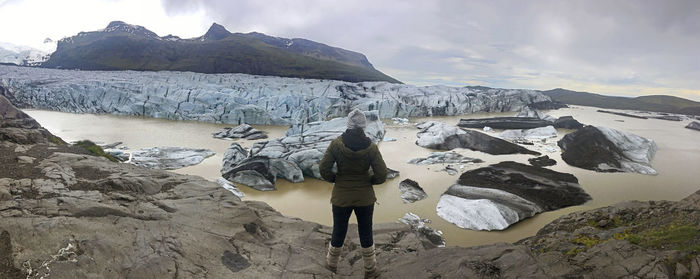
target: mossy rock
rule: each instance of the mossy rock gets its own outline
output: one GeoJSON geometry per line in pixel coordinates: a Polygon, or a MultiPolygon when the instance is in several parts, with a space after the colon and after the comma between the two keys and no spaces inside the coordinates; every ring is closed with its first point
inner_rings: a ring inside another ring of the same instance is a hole
{"type": "Polygon", "coordinates": [[[74,146],[81,148],[82,148],[88,151],[92,154],[96,156],[104,157],[113,162],[119,162],[119,160],[113,156],[105,152],[104,151],[101,147],[97,145],[93,142],[89,140],[83,140],[75,143],[74,142],[74,146]]]}

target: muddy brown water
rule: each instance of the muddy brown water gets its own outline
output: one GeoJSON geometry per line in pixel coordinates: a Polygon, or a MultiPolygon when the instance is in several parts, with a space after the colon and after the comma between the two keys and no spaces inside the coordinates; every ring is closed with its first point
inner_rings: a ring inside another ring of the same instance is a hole
{"type": "MultiPolygon", "coordinates": [[[[399,170],[400,176],[381,185],[374,186],[379,201],[375,206],[375,223],[396,221],[408,211],[433,221],[430,226],[443,232],[448,246],[470,246],[501,242],[512,242],[535,234],[544,225],[562,215],[572,212],[607,206],[625,200],[679,200],[700,189],[700,132],[684,128],[689,121],[676,122],[656,119],[639,119],[600,113],[590,107],[574,107],[545,112],[555,117],[570,115],[582,123],[610,127],[653,139],[659,147],[651,165],[660,173],[654,176],[624,173],[598,173],[570,166],[563,162],[555,142],[571,130],[559,129],[557,138],[548,140],[544,143],[526,147],[539,151],[558,161],[551,169],[574,174],[584,189],[592,196],[593,200],[583,205],[542,213],[518,223],[503,231],[474,231],[461,229],[437,216],[435,208],[440,195],[457,180],[459,174],[452,176],[441,170],[445,165],[418,166],[405,163],[411,159],[426,156],[433,151],[414,145],[417,130],[411,125],[401,126],[385,121],[388,137],[397,138],[396,142],[381,142],[379,146],[388,167],[399,170]],[[429,195],[427,199],[410,204],[401,202],[398,183],[407,178],[417,181],[429,195]],[[547,152],[547,147],[555,147],[555,152],[547,152]]],[[[120,141],[130,149],[157,146],[175,146],[211,149],[218,153],[200,164],[173,171],[178,173],[197,175],[213,180],[219,177],[222,155],[232,141],[211,138],[211,133],[231,125],[107,115],[75,114],[37,110],[24,110],[48,130],[67,141],[89,139],[97,142],[110,143],[120,141]]],[[[326,182],[308,178],[302,183],[292,183],[278,179],[276,191],[261,192],[244,186],[239,186],[246,195],[245,200],[258,200],[266,202],[283,214],[327,225],[332,224],[329,200],[332,185],[326,182]]],[[[507,160],[527,163],[528,155],[492,155],[458,148],[459,154],[482,159],[485,163],[465,164],[460,172],[507,160]]],[[[437,120],[456,125],[460,118],[507,116],[515,114],[492,113],[464,116],[411,119],[413,123],[425,120],[437,120]]],[[[282,137],[288,127],[274,126],[254,126],[267,132],[271,138],[282,137]]],[[[254,141],[238,140],[243,146],[250,147],[254,141]]]]}

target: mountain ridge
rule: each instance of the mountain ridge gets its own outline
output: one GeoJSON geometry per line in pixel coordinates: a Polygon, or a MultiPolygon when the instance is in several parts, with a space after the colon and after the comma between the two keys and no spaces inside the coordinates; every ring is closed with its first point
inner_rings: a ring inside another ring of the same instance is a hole
{"type": "Polygon", "coordinates": [[[670,95],[653,95],[634,97],[607,96],[594,93],[574,91],[560,88],[550,90],[540,91],[554,100],[568,104],[598,107],[612,109],[637,110],[694,115],[700,115],[700,102],[690,100],[670,95]]]}
{"type": "Polygon", "coordinates": [[[113,21],[104,29],[80,33],[60,40],[57,49],[42,66],[48,68],[60,68],[90,70],[134,70],[157,71],[164,70],[209,73],[239,73],[288,77],[324,79],[331,79],[355,82],[366,81],[386,81],[394,83],[401,82],[375,69],[363,54],[299,38],[289,39],[270,36],[258,32],[244,33],[231,33],[223,26],[214,22],[205,34],[199,37],[184,39],[170,34],[162,37],[142,26],[128,24],[121,21],[113,21]]]}

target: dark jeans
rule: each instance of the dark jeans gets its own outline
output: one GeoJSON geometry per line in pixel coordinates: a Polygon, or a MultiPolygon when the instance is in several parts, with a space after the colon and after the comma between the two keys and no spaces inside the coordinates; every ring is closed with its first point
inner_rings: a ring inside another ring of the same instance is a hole
{"type": "Polygon", "coordinates": [[[333,219],[333,229],[331,241],[331,245],[334,247],[342,247],[348,230],[348,222],[351,214],[354,210],[357,219],[358,227],[358,231],[361,247],[366,248],[373,245],[372,223],[374,204],[368,206],[354,207],[341,207],[332,205],[333,219]]]}

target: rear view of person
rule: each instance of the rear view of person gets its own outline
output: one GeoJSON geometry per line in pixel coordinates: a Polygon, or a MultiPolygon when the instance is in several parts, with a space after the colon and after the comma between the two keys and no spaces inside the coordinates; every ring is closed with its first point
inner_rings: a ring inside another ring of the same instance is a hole
{"type": "Polygon", "coordinates": [[[346,236],[350,215],[354,211],[356,215],[366,278],[376,277],[376,262],[372,230],[372,223],[374,207],[376,198],[372,185],[383,183],[386,179],[387,169],[377,146],[365,135],[364,130],[367,124],[366,117],[362,111],[355,109],[348,115],[347,129],[342,135],[331,142],[320,163],[320,173],[325,180],[334,183],[331,200],[333,217],[333,231],[326,258],[327,266],[331,271],[336,272],[341,249],[346,236]],[[333,172],[333,164],[337,165],[337,173],[333,172]],[[368,173],[371,166],[373,174],[368,173]]]}

